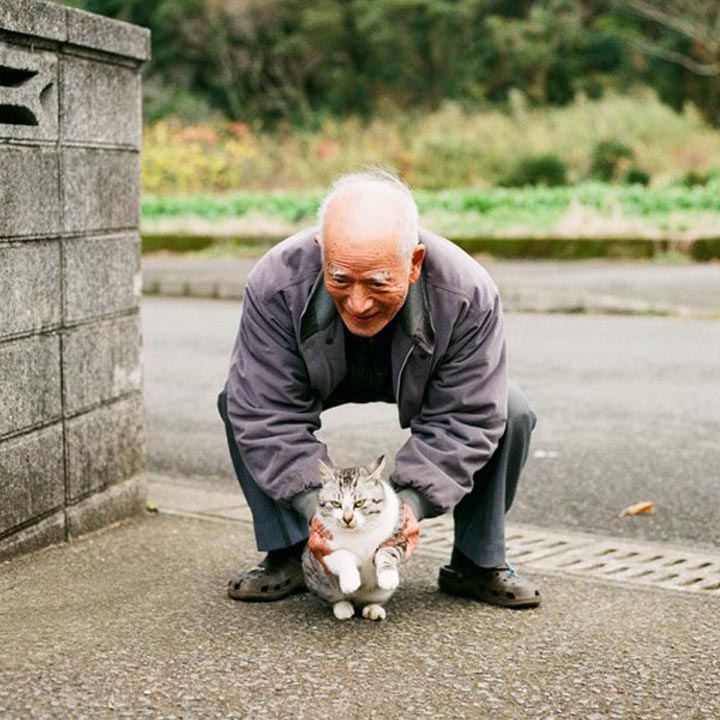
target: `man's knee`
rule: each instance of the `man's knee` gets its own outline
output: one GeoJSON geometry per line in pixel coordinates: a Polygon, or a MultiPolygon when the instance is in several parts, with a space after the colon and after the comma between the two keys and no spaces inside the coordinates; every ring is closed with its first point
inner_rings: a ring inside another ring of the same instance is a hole
{"type": "Polygon", "coordinates": [[[537,418],[534,412],[530,406],[524,394],[516,384],[511,382],[509,385],[508,396],[508,411],[507,430],[515,432],[531,433],[537,423],[537,418]]]}

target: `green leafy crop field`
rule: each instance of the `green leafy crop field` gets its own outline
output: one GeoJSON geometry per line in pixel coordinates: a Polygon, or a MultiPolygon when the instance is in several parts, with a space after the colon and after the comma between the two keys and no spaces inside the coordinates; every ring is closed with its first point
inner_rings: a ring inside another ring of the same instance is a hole
{"type": "MultiPolygon", "coordinates": [[[[622,235],[653,236],[658,233],[674,235],[711,236],[720,235],[720,181],[713,181],[704,186],[655,188],[639,186],[618,186],[594,183],[558,188],[537,187],[431,191],[416,191],[415,196],[424,224],[454,237],[531,235],[573,235],[613,236],[622,235]]],[[[147,227],[162,221],[176,221],[179,228],[185,220],[202,220],[210,234],[225,223],[236,223],[237,231],[253,235],[274,234],[258,230],[259,219],[277,220],[282,228],[296,228],[313,222],[322,196],[321,192],[242,192],[225,194],[161,195],[145,195],[142,200],[142,218],[147,227]]]]}

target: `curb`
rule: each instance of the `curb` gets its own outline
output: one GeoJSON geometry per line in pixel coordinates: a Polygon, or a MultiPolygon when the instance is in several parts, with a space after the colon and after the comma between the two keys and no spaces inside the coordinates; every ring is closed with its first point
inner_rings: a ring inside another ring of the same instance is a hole
{"type": "MultiPolygon", "coordinates": [[[[519,290],[500,286],[504,310],[511,313],[564,314],[585,314],[672,317],[706,319],[720,319],[720,309],[712,309],[670,305],[610,295],[585,293],[576,294],[546,293],[519,290]]],[[[142,294],[147,297],[152,296],[160,297],[227,300],[242,300],[245,287],[244,281],[224,282],[202,279],[188,279],[174,276],[151,275],[143,279],[142,294]]]]}
{"type": "MultiPolygon", "coordinates": [[[[720,259],[720,237],[678,238],[610,237],[568,237],[498,236],[494,237],[468,237],[448,238],[454,243],[470,254],[484,254],[500,259],[527,259],[569,260],[606,259],[647,260],[670,253],[683,255],[693,261],[704,262],[720,259]]],[[[160,234],[143,232],[142,237],[142,252],[149,253],[161,251],[182,252],[202,251],[214,247],[230,248],[234,247],[255,248],[262,253],[284,238],[272,235],[256,236],[198,234],[160,234]]]]}

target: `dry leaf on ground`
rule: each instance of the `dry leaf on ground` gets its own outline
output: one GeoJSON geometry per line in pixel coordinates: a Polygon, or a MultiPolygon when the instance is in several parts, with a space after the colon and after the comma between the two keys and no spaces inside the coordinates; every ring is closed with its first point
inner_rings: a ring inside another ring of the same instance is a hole
{"type": "Polygon", "coordinates": [[[655,511],[655,507],[653,501],[644,501],[628,506],[621,511],[619,515],[621,517],[630,517],[642,514],[653,514],[655,511]]]}

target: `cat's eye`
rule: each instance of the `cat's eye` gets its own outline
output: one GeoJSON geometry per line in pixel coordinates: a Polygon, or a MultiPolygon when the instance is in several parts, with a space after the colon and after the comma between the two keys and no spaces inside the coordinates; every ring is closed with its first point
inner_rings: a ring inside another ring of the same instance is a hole
{"type": "Polygon", "coordinates": [[[341,507],[341,503],[338,501],[331,501],[331,504],[333,508],[339,508],[341,507]]]}
{"type": "Polygon", "coordinates": [[[364,499],[360,499],[356,501],[355,500],[354,507],[356,508],[360,508],[365,504],[365,500],[364,499]]]}

